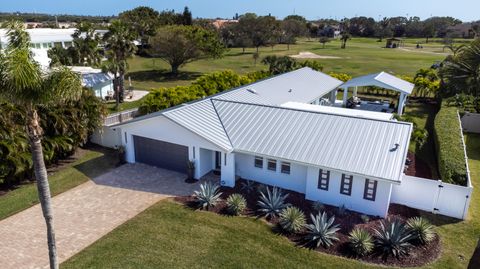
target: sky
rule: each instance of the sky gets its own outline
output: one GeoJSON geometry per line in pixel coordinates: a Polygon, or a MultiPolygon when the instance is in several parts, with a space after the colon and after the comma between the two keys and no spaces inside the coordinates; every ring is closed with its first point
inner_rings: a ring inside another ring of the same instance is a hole
{"type": "Polygon", "coordinates": [[[308,19],[331,18],[340,19],[344,17],[365,16],[372,17],[377,20],[381,17],[402,16],[417,16],[423,19],[433,16],[451,16],[466,21],[480,20],[480,0],[458,0],[454,1],[438,0],[308,0],[238,0],[234,1],[224,0],[0,0],[0,12],[29,12],[55,14],[96,15],[115,15],[122,11],[142,5],[149,6],[158,10],[173,9],[180,12],[186,5],[190,8],[194,17],[211,18],[232,18],[236,13],[241,14],[248,12],[252,12],[262,15],[270,14],[279,18],[292,14],[302,15],[308,19]]]}

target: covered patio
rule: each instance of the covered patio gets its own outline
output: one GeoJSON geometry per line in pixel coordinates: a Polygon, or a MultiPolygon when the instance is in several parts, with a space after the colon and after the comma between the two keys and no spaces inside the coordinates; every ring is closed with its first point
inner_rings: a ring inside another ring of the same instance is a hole
{"type": "MultiPolygon", "coordinates": [[[[381,72],[358,77],[350,80],[339,86],[344,91],[343,98],[340,102],[336,100],[337,92],[333,90],[330,101],[333,105],[347,107],[348,95],[348,90],[353,89],[353,98],[357,98],[358,87],[364,87],[373,86],[399,92],[399,98],[397,108],[397,114],[402,115],[407,96],[410,95],[415,85],[385,72],[381,72]]],[[[389,107],[389,102],[367,102],[363,101],[352,108],[365,110],[391,113],[394,110],[389,107]]]]}

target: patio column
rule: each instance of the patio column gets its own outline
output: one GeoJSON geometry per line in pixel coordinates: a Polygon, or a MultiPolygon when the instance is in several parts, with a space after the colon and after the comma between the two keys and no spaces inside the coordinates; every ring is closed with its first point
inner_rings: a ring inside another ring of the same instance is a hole
{"type": "Polygon", "coordinates": [[[344,87],[346,88],[343,88],[343,107],[346,107],[348,96],[348,87],[344,87]]]}
{"type": "Polygon", "coordinates": [[[330,100],[329,100],[332,106],[335,105],[336,97],[337,97],[338,89],[334,89],[336,90],[331,91],[330,96],[330,100]]]}
{"type": "Polygon", "coordinates": [[[398,104],[397,113],[398,115],[402,115],[403,114],[403,110],[405,105],[406,98],[406,94],[402,92],[401,91],[398,104]]]}
{"type": "Polygon", "coordinates": [[[358,88],[358,86],[355,86],[353,93],[353,96],[357,96],[358,88]]]}
{"type": "Polygon", "coordinates": [[[230,153],[222,152],[221,155],[221,179],[220,184],[223,186],[234,187],[235,185],[235,155],[234,153],[230,153]]]}

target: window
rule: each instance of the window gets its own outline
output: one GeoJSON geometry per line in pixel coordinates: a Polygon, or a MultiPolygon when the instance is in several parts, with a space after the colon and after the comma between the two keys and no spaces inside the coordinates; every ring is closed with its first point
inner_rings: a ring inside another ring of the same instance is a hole
{"type": "Polygon", "coordinates": [[[342,174],[342,177],[340,189],[340,193],[346,195],[351,195],[353,179],[353,177],[352,175],[348,175],[342,174]]]}
{"type": "Polygon", "coordinates": [[[281,173],[288,174],[290,174],[290,163],[286,162],[282,162],[281,165],[281,173]]]}
{"type": "Polygon", "coordinates": [[[324,190],[328,191],[330,174],[330,171],[321,169],[319,170],[318,183],[318,189],[324,190]]]}
{"type": "Polygon", "coordinates": [[[255,167],[259,168],[263,168],[263,158],[261,157],[256,156],[255,159],[254,163],[255,167]]]}
{"type": "Polygon", "coordinates": [[[368,200],[375,201],[376,195],[377,185],[377,181],[368,179],[365,180],[364,199],[368,200]]]}
{"type": "Polygon", "coordinates": [[[276,171],[276,160],[272,159],[268,159],[268,167],[267,165],[268,170],[275,171],[276,171]]]}

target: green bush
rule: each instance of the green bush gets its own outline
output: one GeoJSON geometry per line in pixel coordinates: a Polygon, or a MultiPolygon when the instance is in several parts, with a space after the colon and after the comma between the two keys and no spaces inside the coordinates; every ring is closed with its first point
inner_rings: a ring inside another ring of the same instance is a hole
{"type": "Polygon", "coordinates": [[[299,208],[291,206],[293,207],[288,207],[281,211],[280,216],[279,224],[281,228],[285,231],[289,233],[296,233],[300,231],[305,227],[306,221],[304,213],[299,209],[299,208]]]}
{"type": "Polygon", "coordinates": [[[220,197],[222,193],[219,191],[219,185],[211,182],[207,182],[203,184],[200,184],[200,190],[198,191],[194,191],[194,198],[200,208],[203,209],[209,210],[211,207],[215,207],[220,200],[220,197]]]}
{"type": "Polygon", "coordinates": [[[330,75],[330,76],[342,81],[345,82],[352,79],[352,76],[348,75],[349,74],[341,73],[329,72],[328,75],[330,75]]]}
{"type": "Polygon", "coordinates": [[[227,210],[229,214],[237,216],[241,214],[246,209],[247,203],[244,197],[240,194],[234,193],[236,194],[231,194],[227,199],[226,201],[227,205],[227,210]]]}
{"type": "Polygon", "coordinates": [[[422,217],[414,217],[407,220],[407,226],[413,236],[415,241],[423,245],[424,245],[432,241],[435,237],[435,233],[433,225],[430,224],[428,220],[422,217]]]}
{"type": "Polygon", "coordinates": [[[283,194],[279,188],[275,187],[271,190],[267,187],[265,192],[260,192],[260,199],[257,203],[259,207],[258,211],[263,215],[264,215],[268,218],[272,218],[278,216],[282,210],[289,206],[285,201],[289,194],[283,194]]]}
{"type": "Polygon", "coordinates": [[[408,251],[411,246],[410,242],[413,238],[413,236],[408,229],[405,224],[398,220],[392,221],[382,221],[380,224],[380,228],[374,230],[375,234],[375,243],[381,253],[385,257],[392,256],[398,258],[404,255],[408,255],[408,251]]]}
{"type": "Polygon", "coordinates": [[[360,228],[355,228],[355,229],[351,231],[348,238],[349,242],[349,246],[355,255],[359,256],[363,256],[367,255],[373,250],[374,246],[373,239],[372,237],[367,230],[360,228]]]}
{"type": "Polygon", "coordinates": [[[322,246],[326,248],[330,247],[334,241],[338,241],[339,239],[335,232],[340,230],[338,223],[334,225],[335,217],[333,216],[329,218],[326,212],[315,215],[311,215],[312,224],[307,224],[306,227],[308,231],[305,237],[306,245],[313,247],[317,247],[322,246]]]}
{"type": "Polygon", "coordinates": [[[461,134],[461,127],[457,112],[457,107],[450,107],[446,105],[442,105],[442,107],[436,116],[434,130],[439,170],[442,181],[465,186],[467,179],[466,162],[464,152],[464,147],[461,134]]]}
{"type": "Polygon", "coordinates": [[[162,88],[151,91],[143,100],[139,107],[139,113],[142,115],[155,112],[187,102],[195,100],[244,85],[245,85],[266,77],[270,74],[266,72],[256,72],[250,73],[244,76],[237,74],[227,69],[226,71],[216,72],[204,75],[198,78],[189,86],[179,86],[168,88],[162,88]]]}

